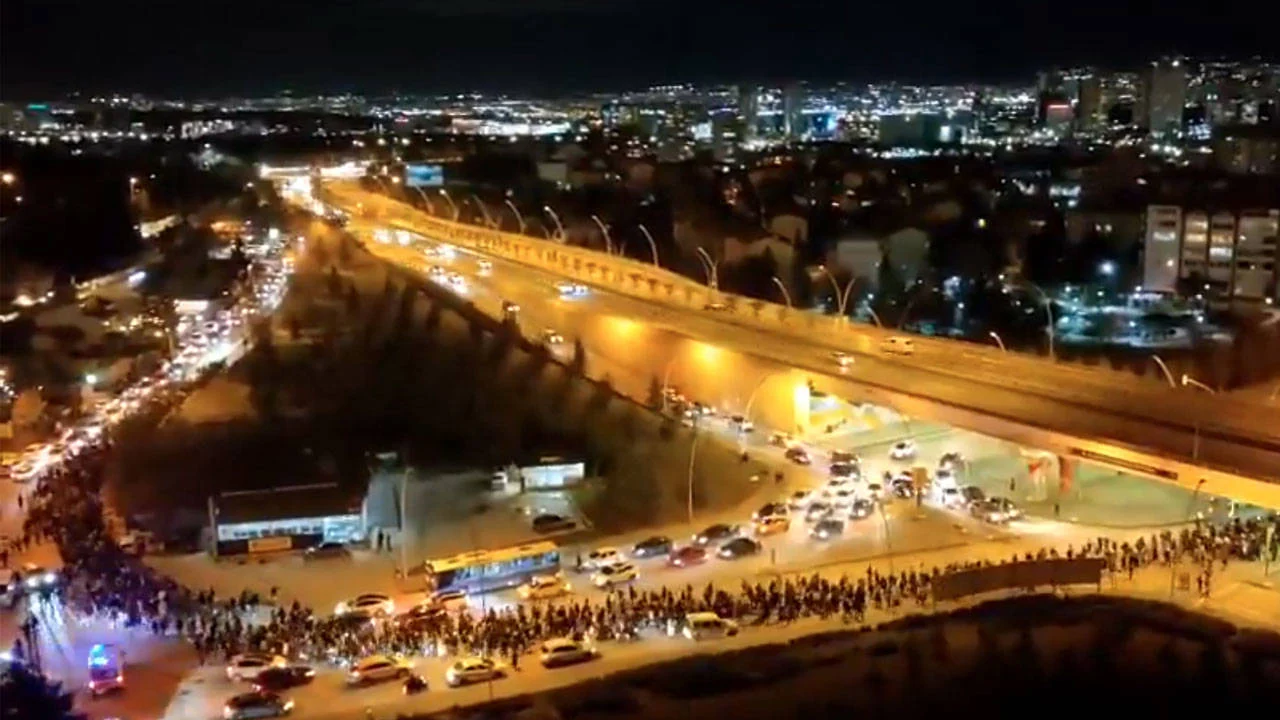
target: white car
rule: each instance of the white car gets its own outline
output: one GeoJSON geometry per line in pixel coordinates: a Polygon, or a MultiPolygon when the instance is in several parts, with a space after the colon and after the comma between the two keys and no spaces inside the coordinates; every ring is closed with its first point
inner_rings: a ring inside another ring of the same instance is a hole
{"type": "Polygon", "coordinates": [[[260,673],[270,668],[281,668],[287,666],[287,661],[283,656],[261,653],[247,653],[233,656],[226,667],[225,672],[229,681],[255,681],[260,673]]]}
{"type": "Polygon", "coordinates": [[[561,345],[564,343],[564,339],[562,335],[556,331],[551,329],[546,329],[543,333],[542,337],[545,344],[553,347],[561,345]]]}
{"type": "Polygon", "coordinates": [[[492,264],[486,260],[477,260],[477,267],[478,275],[484,277],[491,275],[492,271],[492,264]]]}
{"type": "Polygon", "coordinates": [[[844,370],[851,366],[853,362],[853,357],[842,352],[837,351],[831,353],[831,357],[834,363],[842,370],[844,370]]]}
{"type": "Polygon", "coordinates": [[[544,667],[549,668],[589,661],[597,656],[598,652],[595,648],[569,638],[558,638],[545,641],[540,647],[540,661],[544,667]]]}
{"type": "Polygon", "coordinates": [[[335,607],[335,615],[350,615],[368,617],[383,617],[393,615],[395,611],[395,606],[393,601],[389,596],[378,593],[366,593],[355,597],[348,601],[338,603],[335,607]]]}
{"type": "Polygon", "coordinates": [[[683,634],[691,640],[697,640],[712,639],[735,636],[739,629],[737,623],[731,620],[720,618],[715,612],[690,613],[686,616],[683,634]]]}
{"type": "Polygon", "coordinates": [[[588,294],[588,288],[581,284],[562,281],[555,284],[557,291],[561,297],[580,297],[588,294]]]}
{"type": "Polygon", "coordinates": [[[356,685],[402,678],[406,677],[411,673],[412,667],[408,661],[397,657],[382,655],[375,655],[364,658],[352,666],[347,675],[347,684],[356,685]]]}
{"type": "Polygon", "coordinates": [[[451,687],[459,687],[467,684],[503,678],[507,672],[492,659],[477,656],[460,659],[453,664],[446,672],[446,683],[451,687]]]}
{"type": "Polygon", "coordinates": [[[632,562],[618,562],[600,567],[591,579],[595,586],[603,589],[634,581],[639,577],[638,569],[632,562]]]}
{"type": "Polygon", "coordinates": [[[754,432],[755,427],[753,422],[742,415],[736,414],[730,417],[730,421],[735,428],[741,433],[750,433],[754,432]]]}
{"type": "Polygon", "coordinates": [[[544,575],[542,576],[535,576],[528,582],[518,587],[517,592],[521,600],[533,600],[550,599],[570,593],[571,585],[561,577],[552,575],[544,575]]]}
{"type": "Polygon", "coordinates": [[[587,555],[584,565],[589,569],[595,569],[618,562],[623,560],[623,556],[617,548],[606,546],[595,549],[587,555]]]}
{"type": "Polygon", "coordinates": [[[893,445],[890,451],[890,458],[894,460],[908,460],[916,456],[917,450],[915,442],[910,440],[898,441],[893,445]]]}

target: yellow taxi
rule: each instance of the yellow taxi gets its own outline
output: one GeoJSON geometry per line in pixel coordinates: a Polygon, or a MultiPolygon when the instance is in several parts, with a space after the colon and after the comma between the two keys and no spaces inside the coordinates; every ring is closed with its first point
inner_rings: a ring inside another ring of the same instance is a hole
{"type": "Polygon", "coordinates": [[[790,526],[790,521],[787,517],[773,516],[762,518],[754,522],[754,533],[758,536],[767,536],[786,532],[790,526]]]}

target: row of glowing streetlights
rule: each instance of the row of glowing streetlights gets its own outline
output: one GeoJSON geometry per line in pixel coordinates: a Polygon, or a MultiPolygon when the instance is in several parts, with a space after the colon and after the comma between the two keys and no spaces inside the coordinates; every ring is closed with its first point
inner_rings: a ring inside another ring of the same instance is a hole
{"type": "MultiPolygon", "coordinates": [[[[600,230],[606,247],[606,254],[617,255],[621,253],[621,247],[615,245],[608,227],[598,215],[592,214],[590,218],[600,230]]],[[[556,233],[546,231],[548,239],[563,241],[566,236],[565,229],[559,216],[550,205],[544,205],[542,209],[555,225],[556,233]]],[[[475,193],[468,193],[469,197],[480,211],[486,226],[499,229],[500,221],[490,214],[488,207],[475,193]]],[[[649,245],[652,262],[655,266],[660,266],[658,250],[653,236],[643,224],[638,224],[639,229],[649,245]]],[[[502,200],[506,207],[510,209],[518,224],[519,234],[525,234],[527,227],[526,219],[509,197],[502,200]]],[[[437,193],[447,201],[452,215],[451,219],[456,222],[460,220],[461,209],[445,188],[438,188],[437,193]]],[[[429,195],[419,187],[413,187],[433,214],[437,214],[429,195]]],[[[402,179],[392,176],[389,181],[393,185],[402,185],[402,179]]],[[[374,177],[380,182],[387,183],[383,178],[374,177]]],[[[709,270],[714,276],[714,263],[709,270]]]]}
{"type": "MultiPolygon", "coordinates": [[[[1046,313],[1046,329],[1048,337],[1048,352],[1051,360],[1056,360],[1055,341],[1055,328],[1051,298],[1040,286],[1023,278],[1019,283],[1037,294],[1046,313]]],[[[853,276],[842,287],[836,278],[824,264],[817,269],[831,284],[839,315],[846,318],[850,295],[859,278],[853,276]]],[[[710,256],[703,247],[695,247],[695,253],[703,267],[707,285],[713,290],[718,288],[718,260],[710,256]]],[[[548,238],[564,241],[565,233],[563,225],[557,213],[547,204],[542,209],[554,223],[557,230],[554,236],[548,232],[548,238]]],[[[607,255],[617,254],[607,227],[596,214],[589,216],[600,229],[605,242],[607,255]]],[[[487,226],[496,228],[500,225],[490,214],[486,205],[475,193],[469,193],[470,197],[481,212],[487,226]]],[[[504,198],[504,203],[512,212],[518,223],[520,233],[524,234],[527,226],[524,217],[510,198],[504,198]]],[[[659,266],[659,257],[655,241],[645,226],[639,223],[639,228],[650,246],[653,264],[659,266]]],[[[1214,389],[1184,373],[1181,379],[1181,387],[1191,386],[1216,394],[1214,389]]],[[[793,309],[792,299],[785,284],[775,275],[770,279],[781,293],[788,309],[793,309]]],[[[454,222],[459,220],[460,209],[446,189],[439,188],[438,193],[448,201],[454,222]]],[[[1152,358],[1160,368],[1171,387],[1180,387],[1161,358],[1153,353],[1152,358]]],[[[988,335],[1002,352],[1008,352],[1007,347],[998,332],[989,331],[988,335]]],[[[414,187],[427,205],[434,214],[436,208],[422,188],[414,187]]],[[[884,328],[884,324],[874,309],[868,306],[867,310],[877,327],[884,328]]],[[[392,184],[401,184],[400,177],[391,177],[392,184]]],[[[1270,399],[1274,400],[1277,393],[1273,392],[1270,399]]]]}

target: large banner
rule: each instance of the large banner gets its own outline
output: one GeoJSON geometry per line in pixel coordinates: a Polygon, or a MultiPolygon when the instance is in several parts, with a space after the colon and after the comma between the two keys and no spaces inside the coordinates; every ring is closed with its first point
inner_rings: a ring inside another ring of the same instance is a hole
{"type": "Polygon", "coordinates": [[[1099,558],[1062,558],[1037,561],[1018,562],[957,571],[940,575],[933,580],[932,588],[934,601],[950,600],[1008,589],[1033,589],[1039,587],[1055,587],[1067,585],[1100,583],[1105,561],[1099,558]]]}
{"type": "Polygon", "coordinates": [[[441,165],[409,164],[405,166],[405,184],[409,187],[440,187],[444,185],[443,169],[441,165]]]}

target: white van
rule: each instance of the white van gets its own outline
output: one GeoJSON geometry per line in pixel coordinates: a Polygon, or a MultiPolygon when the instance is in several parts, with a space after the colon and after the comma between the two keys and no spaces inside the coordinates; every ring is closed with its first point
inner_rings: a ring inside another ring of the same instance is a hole
{"type": "Polygon", "coordinates": [[[733,636],[738,633],[738,625],[734,621],[721,618],[714,612],[699,612],[687,614],[683,633],[688,639],[695,640],[714,639],[733,636]]]}
{"type": "Polygon", "coordinates": [[[881,350],[886,353],[902,355],[912,355],[914,352],[914,343],[912,339],[900,336],[892,336],[881,342],[881,350]]]}

